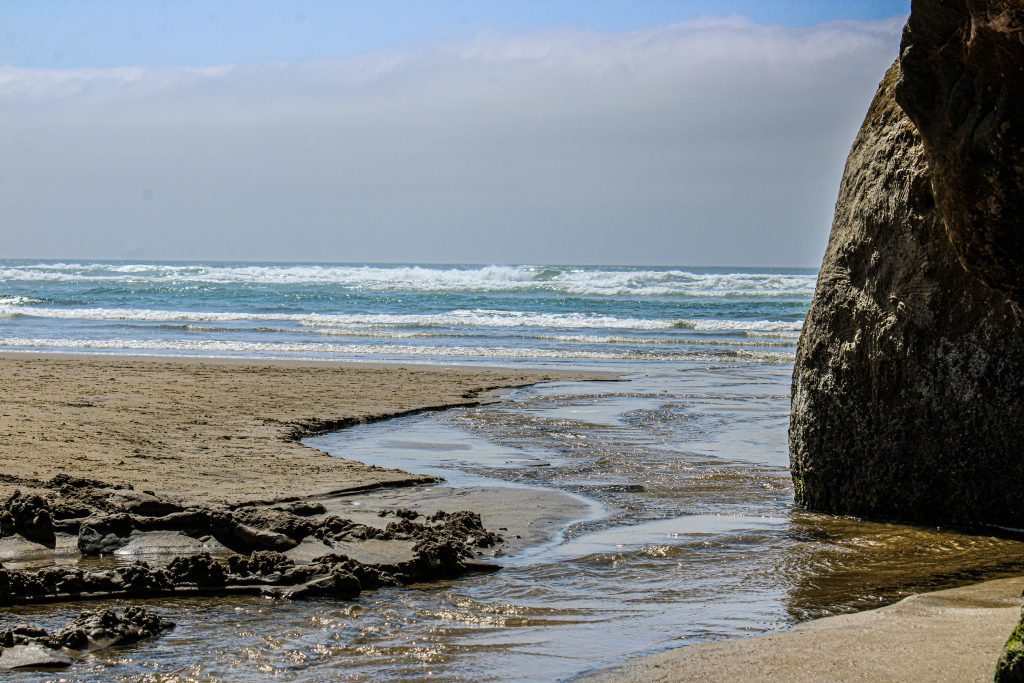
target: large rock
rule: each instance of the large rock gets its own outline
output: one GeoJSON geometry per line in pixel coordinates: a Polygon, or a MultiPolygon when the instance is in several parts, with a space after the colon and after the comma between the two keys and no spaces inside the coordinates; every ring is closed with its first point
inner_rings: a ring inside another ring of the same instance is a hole
{"type": "MultiPolygon", "coordinates": [[[[1020,446],[1024,428],[1024,327],[1004,291],[981,283],[992,280],[965,271],[941,221],[950,211],[937,210],[921,137],[894,97],[901,69],[895,64],[882,82],[850,154],[842,182],[830,240],[799,346],[794,371],[790,444],[792,469],[798,503],[828,512],[925,522],[975,522],[1024,527],[1024,460],[1020,446]]],[[[958,3],[914,2],[915,17],[920,5],[954,6],[958,3]]],[[[960,199],[942,198],[954,211],[960,199]]],[[[949,162],[966,177],[972,174],[954,162],[949,162]]],[[[908,72],[901,88],[912,88],[908,72]]]]}
{"type": "Polygon", "coordinates": [[[905,28],[900,61],[904,75],[897,87],[896,98],[922,135],[937,204],[947,232],[962,263],[975,277],[1007,294],[1019,307],[1024,305],[1024,99],[1024,4],[1019,0],[914,0],[912,13],[905,28]]]}

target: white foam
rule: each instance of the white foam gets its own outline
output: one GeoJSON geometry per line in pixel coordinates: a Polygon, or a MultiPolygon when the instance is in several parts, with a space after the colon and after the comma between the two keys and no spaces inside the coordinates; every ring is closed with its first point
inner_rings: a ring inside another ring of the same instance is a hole
{"type": "Polygon", "coordinates": [[[404,356],[425,356],[463,358],[481,357],[511,359],[563,359],[632,360],[786,363],[792,362],[792,354],[733,350],[718,352],[647,353],[634,351],[624,352],[610,352],[564,349],[538,349],[505,347],[439,346],[414,346],[379,344],[282,343],[205,340],[76,339],[63,338],[2,338],[0,347],[33,348],[52,348],[90,350],[199,352],[254,354],[286,354],[404,356]]]}
{"type": "Polygon", "coordinates": [[[212,322],[291,321],[309,327],[353,329],[370,326],[403,327],[535,327],[557,329],[622,329],[645,330],[680,329],[711,331],[799,331],[802,322],[777,321],[707,320],[700,319],[688,320],[644,319],[577,313],[553,313],[547,314],[483,309],[459,310],[435,314],[313,314],[185,311],[145,309],[94,308],[52,308],[29,306],[0,305],[0,314],[60,319],[79,319],[154,322],[212,322]]]}
{"type": "Polygon", "coordinates": [[[652,346],[727,346],[764,348],[769,347],[778,347],[787,348],[793,346],[796,340],[779,340],[773,341],[741,340],[722,338],[699,338],[691,336],[683,337],[647,337],[625,336],[571,335],[536,335],[531,338],[577,344],[599,344],[652,346]]]}
{"type": "Polygon", "coordinates": [[[31,297],[15,295],[0,295],[0,306],[25,306],[42,303],[42,300],[36,299],[31,297]]]}
{"type": "Polygon", "coordinates": [[[194,265],[149,264],[36,263],[0,268],[0,281],[108,281],[174,283],[201,282],[206,283],[321,284],[368,291],[416,291],[433,292],[466,291],[489,292],[534,290],[574,295],[627,296],[756,297],[809,297],[813,292],[817,276],[803,273],[695,273],[683,270],[627,269],[539,266],[424,267],[420,266],[265,265],[194,265]]]}

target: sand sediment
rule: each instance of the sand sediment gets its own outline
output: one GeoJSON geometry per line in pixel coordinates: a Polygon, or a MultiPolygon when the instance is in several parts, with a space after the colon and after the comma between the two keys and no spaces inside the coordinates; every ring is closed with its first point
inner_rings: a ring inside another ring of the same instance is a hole
{"type": "Polygon", "coordinates": [[[16,489],[32,490],[61,472],[151,490],[187,504],[238,503],[302,497],[420,480],[424,478],[328,456],[297,441],[302,436],[351,424],[424,409],[452,406],[479,400],[493,390],[551,380],[592,378],[596,375],[479,368],[347,364],[314,362],[152,358],[35,354],[0,354],[0,459],[5,463],[0,478],[0,496],[6,497],[16,489]]]}
{"type": "Polygon", "coordinates": [[[1004,645],[1020,616],[1024,576],[990,581],[965,587],[917,595],[880,609],[812,621],[784,632],[759,637],[690,646],[634,660],[623,666],[580,679],[596,683],[607,681],[635,683],[748,680],[795,683],[830,681],[878,683],[913,681],[991,681],[1004,645]]]}

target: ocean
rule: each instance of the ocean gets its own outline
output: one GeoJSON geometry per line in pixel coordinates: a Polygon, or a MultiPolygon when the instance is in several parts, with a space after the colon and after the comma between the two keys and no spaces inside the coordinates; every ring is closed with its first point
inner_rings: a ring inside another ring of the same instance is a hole
{"type": "Polygon", "coordinates": [[[0,347],[12,350],[87,351],[117,353],[445,362],[573,362],[591,364],[682,361],[788,363],[814,288],[815,271],[806,269],[665,268],[572,266],[475,266],[99,262],[16,261],[0,261],[0,347]]]}
{"type": "MultiPolygon", "coordinates": [[[[567,680],[647,651],[777,630],[808,619],[884,605],[916,591],[947,587],[1023,569],[1024,543],[1009,539],[814,514],[794,507],[787,446],[790,382],[796,344],[816,281],[810,269],[571,266],[482,266],[2,261],[0,265],[0,347],[10,351],[288,358],[581,368],[613,371],[620,381],[553,383],[510,391],[497,402],[358,426],[304,442],[334,455],[444,477],[444,484],[379,492],[336,504],[391,508],[423,504],[469,510],[486,496],[528,505],[541,494],[563,501],[547,522],[559,526],[544,541],[500,555],[501,571],[434,584],[366,593],[353,602],[272,602],[259,598],[157,600],[151,606],[179,625],[171,634],[130,648],[92,653],[67,672],[73,680],[530,681],[567,680]]],[[[85,605],[36,606],[0,616],[0,627],[25,620],[53,628],[85,605]]],[[[499,530],[506,511],[484,522],[499,530]]]]}

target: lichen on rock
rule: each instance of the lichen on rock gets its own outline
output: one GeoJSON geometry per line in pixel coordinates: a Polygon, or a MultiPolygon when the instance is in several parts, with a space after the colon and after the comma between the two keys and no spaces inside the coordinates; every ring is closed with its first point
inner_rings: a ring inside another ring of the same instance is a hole
{"type": "Polygon", "coordinates": [[[1004,651],[997,665],[994,679],[995,683],[1024,683],[1024,613],[1022,618],[1011,634],[1005,646],[1004,651]]]}

